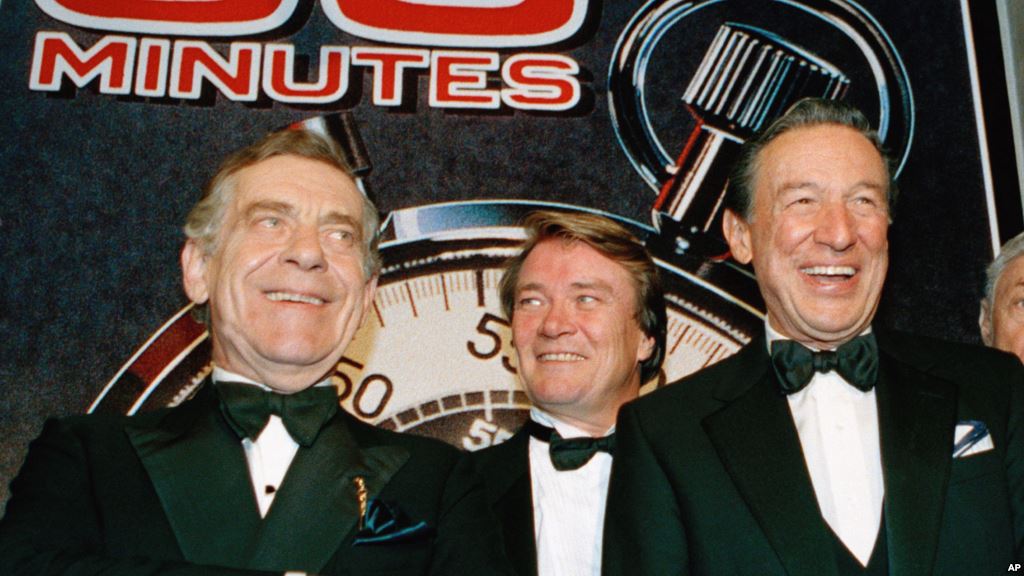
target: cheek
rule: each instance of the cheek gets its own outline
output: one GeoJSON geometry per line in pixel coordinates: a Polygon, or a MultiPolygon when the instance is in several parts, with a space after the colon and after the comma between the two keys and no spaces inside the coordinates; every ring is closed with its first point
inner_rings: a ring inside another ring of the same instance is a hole
{"type": "Polygon", "coordinates": [[[1011,345],[1017,348],[1024,348],[1024,310],[1014,305],[1007,313],[1004,317],[996,319],[996,325],[997,339],[1004,341],[1007,345],[1011,345]]]}
{"type": "Polygon", "coordinates": [[[514,315],[510,326],[513,344],[518,350],[530,345],[532,341],[532,335],[535,333],[536,321],[533,316],[527,313],[519,312],[514,315]]]}
{"type": "Polygon", "coordinates": [[[813,224],[798,217],[781,217],[772,222],[770,233],[765,234],[763,245],[777,251],[784,253],[790,252],[812,235],[814,230],[813,224]]]}
{"type": "Polygon", "coordinates": [[[884,219],[875,219],[866,223],[859,234],[860,240],[871,250],[875,252],[887,252],[888,245],[887,238],[888,222],[884,219]]]}
{"type": "Polygon", "coordinates": [[[225,250],[218,273],[222,283],[230,283],[244,278],[251,272],[257,269],[272,256],[267,249],[260,250],[255,246],[244,245],[233,249],[225,250]]]}
{"type": "Polygon", "coordinates": [[[998,308],[992,319],[992,345],[999,349],[1020,353],[1024,351],[1024,324],[1016,306],[998,308]]]}

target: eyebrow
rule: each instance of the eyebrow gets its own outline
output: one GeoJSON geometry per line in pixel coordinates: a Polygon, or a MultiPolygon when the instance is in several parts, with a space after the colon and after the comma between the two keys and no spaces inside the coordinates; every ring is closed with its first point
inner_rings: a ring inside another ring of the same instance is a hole
{"type": "MultiPolygon", "coordinates": [[[[612,286],[608,283],[600,280],[587,280],[583,281],[575,281],[570,284],[571,289],[584,290],[591,289],[609,293],[613,292],[612,286]]],[[[529,291],[541,291],[545,285],[537,282],[531,282],[518,287],[516,292],[529,291]]]]}
{"type": "MultiPolygon", "coordinates": [[[[250,219],[260,212],[269,212],[291,216],[295,216],[298,211],[295,206],[287,202],[267,200],[262,200],[253,203],[246,207],[245,212],[246,219],[250,219]]],[[[351,226],[358,234],[361,238],[361,225],[359,221],[347,214],[337,211],[331,211],[319,218],[319,224],[335,225],[342,224],[351,226]]]]}
{"type": "Polygon", "coordinates": [[[295,215],[296,209],[294,206],[285,202],[264,200],[255,202],[247,206],[244,212],[245,219],[250,219],[258,213],[263,211],[289,215],[295,215]]]}
{"type": "MultiPolygon", "coordinates": [[[[786,182],[778,188],[780,191],[801,190],[819,190],[823,188],[820,184],[812,181],[795,181],[793,182],[786,182]]],[[[882,192],[885,190],[885,185],[875,182],[867,180],[862,180],[847,189],[850,190],[856,190],[865,188],[882,192]]]]}

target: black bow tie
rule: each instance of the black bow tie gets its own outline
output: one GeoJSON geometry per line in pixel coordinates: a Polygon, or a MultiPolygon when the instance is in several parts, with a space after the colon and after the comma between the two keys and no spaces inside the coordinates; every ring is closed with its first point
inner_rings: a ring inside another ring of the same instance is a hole
{"type": "Polygon", "coordinates": [[[815,372],[825,373],[833,370],[849,383],[862,391],[869,391],[876,383],[878,367],[878,352],[874,334],[869,334],[857,337],[840,346],[834,351],[812,351],[801,344],[791,340],[777,340],[771,343],[771,360],[784,394],[791,394],[799,391],[808,385],[815,372]]]}
{"type": "Polygon", "coordinates": [[[254,385],[235,382],[218,382],[214,387],[220,399],[221,410],[227,422],[240,438],[256,439],[266,425],[271,414],[278,415],[292,438],[302,446],[310,446],[322,427],[338,411],[338,399],[335,387],[331,386],[312,387],[290,395],[268,392],[254,385]]]}
{"type": "Polygon", "coordinates": [[[555,469],[560,471],[575,470],[589,462],[597,451],[613,452],[615,444],[615,433],[600,438],[584,437],[562,438],[556,430],[538,423],[530,419],[525,425],[530,435],[549,444],[549,452],[552,463],[555,469]]]}

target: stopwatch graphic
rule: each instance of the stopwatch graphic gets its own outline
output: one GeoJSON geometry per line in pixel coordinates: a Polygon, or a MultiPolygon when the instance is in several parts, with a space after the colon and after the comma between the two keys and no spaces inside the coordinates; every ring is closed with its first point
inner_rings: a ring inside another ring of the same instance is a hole
{"type": "MultiPolygon", "coordinates": [[[[610,62],[607,92],[615,137],[641,181],[653,191],[649,225],[604,213],[625,226],[651,249],[662,275],[668,307],[667,351],[661,374],[641,390],[646,393],[731,355],[763,329],[763,306],[752,272],[729,260],[718,230],[728,170],[741,143],[801,96],[849,99],[867,111],[902,168],[912,143],[914,116],[912,93],[900,57],[879,24],[857,4],[846,0],[660,0],[644,5],[621,33],[610,62]]],[[[437,437],[468,450],[482,448],[507,438],[525,417],[530,404],[519,383],[508,322],[501,313],[497,289],[503,264],[523,240],[522,217],[536,209],[596,212],[579,206],[507,199],[425,205],[392,211],[382,223],[381,253],[384,264],[372,309],[332,375],[343,408],[361,419],[383,427],[437,437]]],[[[95,401],[90,410],[128,413],[182,402],[210,372],[208,333],[185,310],[172,317],[119,371],[95,401]]],[[[300,127],[322,131],[340,142],[365,192],[370,162],[351,117],[343,115],[309,120],[300,127]]]]}
{"type": "Polygon", "coordinates": [[[913,97],[908,75],[891,38],[870,13],[851,0],[654,0],[641,7],[619,37],[608,72],[609,106],[617,139],[636,172],[657,195],[652,207],[652,221],[660,233],[660,246],[668,251],[716,255],[727,251],[721,233],[722,203],[730,169],[743,142],[803,97],[849,100],[868,115],[896,162],[894,177],[899,175],[911,150],[915,119],[913,97]]]}

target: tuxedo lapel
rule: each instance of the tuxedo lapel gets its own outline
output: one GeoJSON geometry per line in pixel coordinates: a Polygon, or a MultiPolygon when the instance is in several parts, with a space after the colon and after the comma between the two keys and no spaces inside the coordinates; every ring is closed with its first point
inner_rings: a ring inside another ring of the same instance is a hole
{"type": "Polygon", "coordinates": [[[956,422],[956,392],[953,384],[926,374],[884,353],[880,357],[880,372],[877,393],[880,438],[885,489],[885,508],[891,576],[931,575],[938,544],[946,487],[950,471],[954,429],[956,422]]]}
{"type": "Polygon", "coordinates": [[[153,484],[185,559],[192,563],[243,566],[246,552],[258,530],[260,519],[243,450],[238,439],[227,427],[217,409],[217,402],[208,381],[195,398],[172,410],[154,424],[146,420],[129,423],[124,429],[153,484]]]}
{"type": "Polygon", "coordinates": [[[252,550],[249,567],[259,569],[293,569],[320,572],[345,541],[351,540],[359,517],[359,509],[354,479],[363,476],[370,498],[377,497],[392,477],[407,461],[409,454],[405,449],[395,446],[361,447],[352,436],[347,423],[351,416],[340,412],[324,428],[310,448],[300,448],[286,475],[270,509],[252,550]]]}
{"type": "Polygon", "coordinates": [[[494,508],[502,524],[506,552],[519,576],[537,576],[536,548],[531,479],[529,471],[529,434],[524,428],[503,444],[494,449],[493,458],[487,459],[485,475],[491,485],[490,490],[497,495],[494,501],[494,508]]]}
{"type": "Polygon", "coordinates": [[[820,513],[799,440],[786,399],[781,395],[773,373],[769,369],[769,362],[764,340],[756,339],[737,356],[734,377],[724,377],[716,396],[725,403],[724,407],[705,418],[702,423],[722,462],[787,572],[793,574],[836,575],[837,571],[832,545],[820,513]]]}

